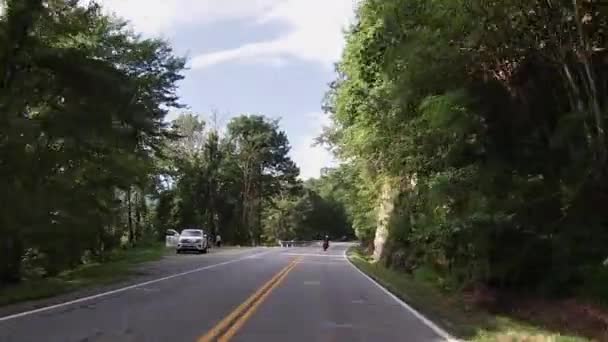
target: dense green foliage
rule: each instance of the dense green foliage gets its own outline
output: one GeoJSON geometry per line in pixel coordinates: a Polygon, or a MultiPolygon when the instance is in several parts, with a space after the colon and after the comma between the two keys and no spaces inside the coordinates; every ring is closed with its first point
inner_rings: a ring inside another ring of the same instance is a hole
{"type": "Polygon", "coordinates": [[[173,121],[172,133],[177,139],[169,141],[166,152],[164,178],[170,182],[159,194],[155,224],[161,236],[165,229],[181,229],[192,226],[204,228],[212,236],[219,234],[225,241],[238,244],[276,244],[277,240],[312,240],[326,234],[334,238],[349,237],[352,232],[351,225],[342,205],[331,188],[336,178],[324,178],[308,181],[304,184],[297,178],[299,171],[288,155],[289,145],[285,133],[280,130],[276,121],[271,121],[261,116],[251,115],[238,116],[229,121],[225,134],[220,134],[216,128],[206,128],[206,124],[193,114],[183,114],[173,121]]]}
{"type": "Polygon", "coordinates": [[[23,261],[43,268],[46,274],[51,275],[79,264],[85,255],[102,257],[103,252],[118,246],[126,230],[129,242],[133,243],[144,233],[146,214],[145,196],[155,184],[153,159],[164,137],[164,118],[168,107],[178,107],[174,83],[181,79],[184,60],[173,55],[169,46],[164,41],[140,38],[126,30],[123,22],[104,16],[97,5],[76,5],[75,1],[16,1],[6,1],[0,21],[0,174],[2,180],[0,226],[0,283],[20,280],[23,261]]]}
{"type": "MultiPolygon", "coordinates": [[[[162,230],[167,229],[181,230],[187,227],[201,227],[213,236],[220,234],[225,241],[242,244],[258,244],[262,242],[264,222],[262,214],[267,207],[274,205],[278,195],[297,195],[301,190],[301,185],[297,178],[299,170],[288,156],[289,146],[286,136],[278,127],[277,123],[260,116],[240,116],[232,119],[228,125],[226,134],[222,136],[215,128],[205,130],[205,123],[190,114],[182,114],[174,122],[172,132],[178,138],[168,143],[166,156],[167,166],[164,177],[172,184],[161,191],[156,212],[157,227],[162,230]]],[[[278,237],[271,234],[270,238],[278,237]]]]}
{"type": "Polygon", "coordinates": [[[386,223],[389,236],[381,257],[389,264],[410,270],[428,265],[457,285],[480,283],[500,288],[534,290],[564,294],[596,282],[606,272],[601,265],[606,256],[608,212],[603,208],[608,186],[605,127],[608,76],[605,46],[608,8],[592,1],[490,0],[366,0],[360,4],[356,23],[349,32],[346,51],[338,67],[339,75],[327,97],[327,106],[335,125],[321,137],[348,163],[335,172],[348,173],[347,206],[359,237],[371,243],[382,222],[370,214],[370,206],[377,211],[389,200],[395,204],[386,223]],[[383,197],[383,189],[399,189],[397,197],[383,197]]]}
{"type": "Polygon", "coordinates": [[[165,230],[200,227],[235,244],[275,243],[279,239],[313,239],[328,233],[333,239],[354,234],[369,244],[388,265],[409,270],[432,268],[451,285],[483,284],[504,289],[535,290],[562,295],[577,291],[608,298],[605,287],[599,285],[608,275],[604,265],[608,215],[602,206],[608,193],[606,123],[608,73],[605,40],[607,7],[585,0],[364,0],[359,5],[356,22],[347,35],[347,46],[325,103],[334,125],[321,137],[344,163],[317,179],[300,182],[298,168],[289,157],[289,141],[277,122],[256,114],[235,116],[224,129],[191,114],[181,114],[168,124],[167,111],[181,108],[175,92],[185,64],[162,39],[145,39],[129,31],[121,20],[104,15],[97,5],[89,1],[47,0],[6,0],[0,16],[0,205],[0,283],[15,282],[34,269],[50,277],[91,259],[103,260],[110,251],[150,238],[163,239],[165,230]]]}
{"type": "Polygon", "coordinates": [[[333,239],[354,239],[355,235],[352,227],[355,225],[372,229],[370,214],[374,212],[369,205],[370,201],[361,201],[362,197],[357,197],[358,186],[352,174],[348,172],[346,168],[340,169],[330,169],[322,170],[321,178],[315,179],[311,179],[306,182],[306,187],[314,192],[309,196],[314,199],[313,203],[316,203],[311,227],[318,227],[316,230],[320,233],[328,235],[333,239]],[[367,208],[354,207],[358,205],[368,205],[367,208]]]}
{"type": "Polygon", "coordinates": [[[225,242],[239,244],[276,243],[279,238],[308,239],[330,230],[322,225],[327,214],[338,227],[330,231],[337,234],[348,229],[345,216],[297,179],[300,171],[288,155],[290,148],[287,137],[276,122],[259,115],[242,115],[231,120],[225,129],[210,126],[193,114],[180,114],[171,124],[166,116],[181,107],[176,94],[177,84],[182,78],[185,60],[176,56],[166,41],[144,38],[133,33],[122,20],[105,15],[94,1],[60,0],[0,0],[0,177],[2,181],[0,196],[0,286],[29,277],[53,276],[91,261],[104,261],[119,248],[127,248],[153,240],[163,240],[166,229],[202,228],[212,235],[221,234],[225,242]]]}

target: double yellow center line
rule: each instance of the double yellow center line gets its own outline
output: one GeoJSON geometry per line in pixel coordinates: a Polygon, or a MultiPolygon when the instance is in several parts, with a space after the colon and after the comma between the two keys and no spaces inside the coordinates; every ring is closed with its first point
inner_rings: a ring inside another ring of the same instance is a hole
{"type": "Polygon", "coordinates": [[[241,304],[208,332],[197,340],[200,342],[208,342],[215,341],[226,342],[233,338],[236,334],[276,287],[278,287],[292,269],[296,266],[301,257],[295,259],[261,287],[244,302],[241,304]]]}

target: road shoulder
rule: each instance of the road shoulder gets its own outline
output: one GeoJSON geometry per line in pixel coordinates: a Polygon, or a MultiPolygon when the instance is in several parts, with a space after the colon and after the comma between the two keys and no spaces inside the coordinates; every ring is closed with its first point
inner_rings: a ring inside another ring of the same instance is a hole
{"type": "MultiPolygon", "coordinates": [[[[149,256],[98,265],[100,272],[94,271],[92,275],[86,275],[80,278],[72,277],[68,282],[77,279],[81,280],[73,285],[68,283],[56,288],[43,289],[50,282],[29,283],[23,285],[35,288],[37,297],[22,296],[14,299],[8,304],[0,305],[0,318],[37,309],[56,305],[113,291],[136,284],[192,270],[202,266],[246,255],[265,250],[260,248],[237,248],[215,249],[207,255],[184,255],[174,256],[174,250],[162,248],[149,256]]],[[[0,291],[0,297],[10,295],[10,293],[0,291]]],[[[28,289],[13,289],[11,291],[25,291],[28,289]]]]}
{"type": "Polygon", "coordinates": [[[424,317],[438,326],[440,330],[445,329],[450,335],[462,340],[475,341],[485,341],[508,340],[519,341],[523,340],[548,341],[568,341],[572,342],[589,341],[585,339],[572,336],[564,336],[546,331],[519,321],[506,317],[493,315],[476,308],[467,308],[464,302],[457,295],[444,293],[432,285],[407,274],[389,269],[377,263],[373,263],[367,255],[358,247],[353,247],[347,252],[347,256],[352,265],[365,274],[382,287],[424,317]]]}

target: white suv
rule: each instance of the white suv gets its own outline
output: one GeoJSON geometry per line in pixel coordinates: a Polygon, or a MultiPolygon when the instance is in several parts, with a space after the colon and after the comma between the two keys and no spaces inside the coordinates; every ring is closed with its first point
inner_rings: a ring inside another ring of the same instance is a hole
{"type": "Polygon", "coordinates": [[[178,254],[184,251],[195,251],[199,253],[206,253],[208,249],[208,244],[207,237],[203,230],[197,229],[186,229],[182,231],[177,242],[176,251],[178,254]]]}

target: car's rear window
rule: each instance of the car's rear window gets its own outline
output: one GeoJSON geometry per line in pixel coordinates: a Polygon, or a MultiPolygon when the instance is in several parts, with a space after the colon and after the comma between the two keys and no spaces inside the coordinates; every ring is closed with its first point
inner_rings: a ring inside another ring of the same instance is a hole
{"type": "Polygon", "coordinates": [[[202,236],[202,232],[198,231],[191,231],[185,230],[180,234],[183,236],[202,236]]]}

